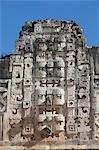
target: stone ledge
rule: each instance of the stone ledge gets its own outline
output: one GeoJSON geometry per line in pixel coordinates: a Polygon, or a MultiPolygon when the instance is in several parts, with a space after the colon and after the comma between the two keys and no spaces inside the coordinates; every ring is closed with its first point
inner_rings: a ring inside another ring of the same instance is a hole
{"type": "Polygon", "coordinates": [[[36,145],[31,147],[29,146],[25,147],[23,146],[2,146],[1,145],[0,150],[32,150],[36,149],[43,150],[52,150],[57,149],[55,150],[60,150],[65,149],[63,150],[70,149],[76,149],[74,150],[80,149],[78,150],[83,149],[99,149],[99,146],[97,145],[92,145],[94,146],[90,145],[56,145],[58,146],[54,145],[36,145]]]}

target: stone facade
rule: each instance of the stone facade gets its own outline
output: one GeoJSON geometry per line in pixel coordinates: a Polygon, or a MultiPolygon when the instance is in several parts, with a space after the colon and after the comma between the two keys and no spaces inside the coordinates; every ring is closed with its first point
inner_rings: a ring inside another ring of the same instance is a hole
{"type": "MultiPolygon", "coordinates": [[[[57,149],[62,149],[71,148],[77,146],[82,146],[84,148],[95,148],[99,146],[99,46],[95,47],[95,46],[91,48],[86,45],[86,42],[83,36],[82,29],[73,21],[59,21],[51,19],[44,20],[40,20],[33,22],[28,22],[23,26],[21,31],[19,37],[16,42],[16,47],[14,52],[8,56],[0,58],[0,141],[1,149],[6,146],[15,147],[15,149],[19,149],[19,145],[23,150],[26,146],[30,146],[36,149],[38,144],[39,149],[50,149],[51,147],[57,149]],[[57,147],[58,143],[62,148],[57,147]]],[[[79,149],[81,147],[75,147],[79,149]]]]}

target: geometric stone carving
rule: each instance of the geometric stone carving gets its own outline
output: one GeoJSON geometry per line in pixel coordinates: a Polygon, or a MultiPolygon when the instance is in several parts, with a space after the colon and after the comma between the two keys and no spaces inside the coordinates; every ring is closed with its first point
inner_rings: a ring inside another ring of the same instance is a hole
{"type": "MultiPolygon", "coordinates": [[[[22,28],[20,35],[16,42],[16,47],[14,52],[10,55],[0,59],[0,139],[2,145],[6,144],[13,145],[19,145],[23,146],[22,150],[25,145],[37,144],[41,146],[40,148],[34,146],[33,149],[44,149],[40,144],[42,141],[43,145],[47,143],[52,149],[51,144],[58,146],[56,143],[60,143],[61,149],[64,144],[65,149],[66,148],[71,145],[77,145],[78,146],[84,144],[88,149],[88,146],[93,144],[99,140],[99,80],[99,63],[98,59],[99,53],[99,47],[94,47],[90,48],[86,46],[85,40],[82,34],[82,31],[75,21],[71,21],[67,22],[50,19],[40,20],[35,22],[31,21],[26,23],[22,28]]],[[[96,147],[92,146],[93,150],[96,147]]],[[[55,146],[53,149],[57,149],[55,146]]],[[[80,149],[77,146],[76,149],[80,149]]]]}

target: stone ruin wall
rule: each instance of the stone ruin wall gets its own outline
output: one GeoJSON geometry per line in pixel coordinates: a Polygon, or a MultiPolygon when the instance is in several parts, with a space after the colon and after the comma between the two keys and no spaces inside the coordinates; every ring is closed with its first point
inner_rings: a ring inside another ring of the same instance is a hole
{"type": "Polygon", "coordinates": [[[17,38],[15,51],[10,55],[0,59],[0,143],[13,143],[14,146],[20,142],[22,146],[24,143],[33,142],[35,143],[39,141],[53,141],[70,142],[74,144],[79,144],[82,142],[99,141],[99,47],[95,47],[89,48],[86,44],[86,42],[83,36],[82,29],[73,21],[59,21],[51,19],[47,19],[34,22],[28,22],[23,26],[18,39],[17,38]]]}

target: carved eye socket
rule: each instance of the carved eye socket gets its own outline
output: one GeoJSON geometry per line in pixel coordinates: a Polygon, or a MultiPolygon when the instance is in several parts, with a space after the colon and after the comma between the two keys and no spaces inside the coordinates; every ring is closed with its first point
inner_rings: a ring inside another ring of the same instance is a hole
{"type": "Polygon", "coordinates": [[[20,74],[21,73],[17,72],[16,78],[20,78],[20,74]]]}
{"type": "Polygon", "coordinates": [[[27,63],[27,67],[30,67],[29,63],[28,65],[27,63]]]}
{"type": "Polygon", "coordinates": [[[82,108],[82,110],[85,114],[86,113],[88,112],[86,108],[82,108]]]}
{"type": "Polygon", "coordinates": [[[70,83],[71,82],[74,80],[70,79],[70,83]]]}
{"type": "Polygon", "coordinates": [[[73,105],[73,102],[70,102],[70,105],[73,105]]]}
{"type": "Polygon", "coordinates": [[[87,97],[84,95],[81,97],[85,99],[87,97]]]}
{"type": "Polygon", "coordinates": [[[84,113],[87,113],[87,110],[83,110],[84,113]]]}
{"type": "Polygon", "coordinates": [[[70,62],[70,65],[72,65],[72,62],[70,62]]]}

